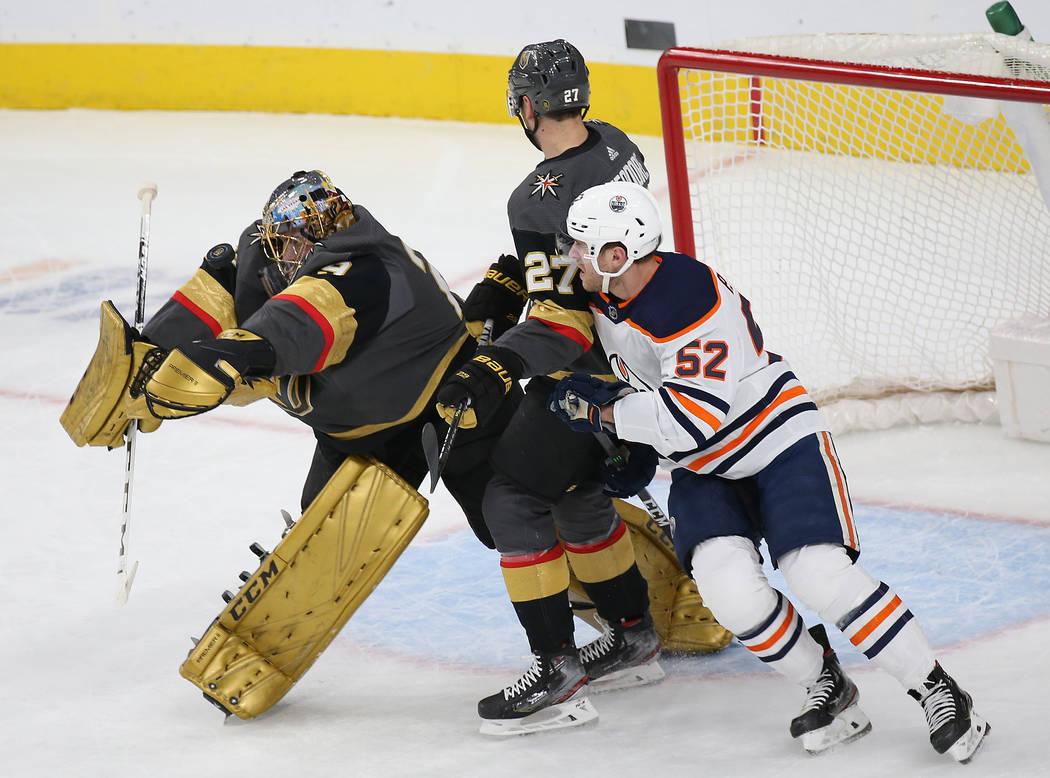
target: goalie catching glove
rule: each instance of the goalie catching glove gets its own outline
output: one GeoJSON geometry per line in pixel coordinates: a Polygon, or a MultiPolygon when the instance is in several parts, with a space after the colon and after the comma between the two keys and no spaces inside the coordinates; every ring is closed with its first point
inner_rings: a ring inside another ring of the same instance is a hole
{"type": "Polygon", "coordinates": [[[485,424],[499,408],[502,401],[520,377],[523,371],[520,359],[508,349],[496,346],[487,346],[480,349],[470,361],[464,364],[442,384],[436,396],[436,407],[439,414],[450,426],[454,423],[459,407],[464,407],[459,420],[459,426],[467,430],[485,424]]]}
{"type": "Polygon", "coordinates": [[[169,419],[196,415],[212,409],[223,403],[246,377],[265,375],[273,371],[275,356],[272,348],[266,340],[246,330],[233,329],[224,331],[213,341],[198,340],[174,349],[154,368],[147,362],[136,382],[135,388],[141,387],[141,394],[130,403],[129,416],[140,418],[169,419]]]}

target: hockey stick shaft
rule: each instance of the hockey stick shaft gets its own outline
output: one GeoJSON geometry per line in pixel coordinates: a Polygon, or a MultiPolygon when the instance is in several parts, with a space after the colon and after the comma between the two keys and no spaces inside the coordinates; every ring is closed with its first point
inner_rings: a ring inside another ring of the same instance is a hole
{"type": "MultiPolygon", "coordinates": [[[[422,443],[431,478],[430,483],[430,493],[434,492],[451,451],[463,414],[469,406],[469,400],[458,403],[447,433],[439,449],[436,446],[436,432],[430,423],[424,426],[422,434],[422,443]]],[[[478,343],[479,348],[486,345],[491,341],[494,324],[494,319],[486,319],[478,343]]]]}
{"type": "MultiPolygon", "coordinates": [[[[133,481],[138,425],[138,420],[132,419],[129,424],[126,435],[124,483],[118,566],[118,583],[116,602],[120,605],[126,604],[138,567],[137,561],[128,569],[128,546],[131,516],[130,509],[133,481]]],[[[138,252],[136,306],[134,320],[134,328],[140,330],[144,322],[151,208],[152,202],[158,192],[155,184],[146,184],[140,188],[138,196],[142,203],[138,252]]]]}

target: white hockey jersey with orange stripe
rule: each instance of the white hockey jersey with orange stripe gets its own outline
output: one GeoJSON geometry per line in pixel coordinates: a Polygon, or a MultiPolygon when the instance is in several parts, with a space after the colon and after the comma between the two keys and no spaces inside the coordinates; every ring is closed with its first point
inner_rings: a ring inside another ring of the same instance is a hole
{"type": "Polygon", "coordinates": [[[807,435],[828,429],[816,405],[782,358],[765,350],[761,331],[751,315],[750,303],[704,263],[682,254],[660,253],[652,260],[660,264],[648,284],[634,297],[624,302],[599,293],[590,295],[597,332],[617,376],[639,390],[614,404],[615,432],[623,439],[651,444],[670,463],[700,473],[739,478],[755,474],[785,449],[807,435]]]}

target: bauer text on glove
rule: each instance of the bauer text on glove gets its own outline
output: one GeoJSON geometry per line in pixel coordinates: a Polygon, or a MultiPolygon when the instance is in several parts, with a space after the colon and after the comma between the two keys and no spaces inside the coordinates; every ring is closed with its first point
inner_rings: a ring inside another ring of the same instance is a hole
{"type": "Polygon", "coordinates": [[[452,425],[460,408],[459,426],[466,429],[485,424],[497,410],[505,396],[509,393],[522,372],[521,360],[510,350],[495,346],[488,346],[480,349],[472,359],[464,364],[441,385],[436,396],[437,411],[445,421],[452,425]]]}
{"type": "Polygon", "coordinates": [[[264,375],[272,368],[274,358],[272,348],[267,341],[247,331],[234,329],[222,332],[217,339],[208,341],[194,341],[172,350],[153,372],[142,376],[144,382],[137,407],[128,415],[166,419],[196,415],[212,409],[224,402],[246,375],[264,375]]]}
{"type": "Polygon", "coordinates": [[[484,320],[492,319],[494,324],[492,336],[493,341],[518,321],[527,298],[521,266],[516,256],[503,254],[497,261],[490,266],[484,278],[474,286],[462,306],[463,316],[472,335],[479,337],[484,320]]]}

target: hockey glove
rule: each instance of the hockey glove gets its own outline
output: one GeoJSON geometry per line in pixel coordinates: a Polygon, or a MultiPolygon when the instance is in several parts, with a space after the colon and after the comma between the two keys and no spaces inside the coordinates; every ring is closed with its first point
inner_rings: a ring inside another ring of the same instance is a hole
{"type": "Polygon", "coordinates": [[[617,400],[635,390],[624,382],[606,382],[585,373],[575,373],[559,381],[549,399],[549,409],[576,431],[599,433],[606,431],[600,417],[601,407],[617,400]]]}
{"type": "Polygon", "coordinates": [[[517,323],[527,299],[521,265],[514,255],[502,255],[488,270],[483,280],[476,284],[462,305],[463,316],[473,337],[479,337],[485,320],[492,319],[494,323],[492,338],[494,340],[517,323]]]}
{"type": "Polygon", "coordinates": [[[234,329],[222,332],[218,339],[209,341],[197,340],[174,349],[153,370],[146,365],[135,383],[141,388],[141,396],[129,415],[145,418],[153,417],[162,419],[179,418],[200,414],[216,407],[226,400],[245,375],[263,375],[273,369],[275,358],[270,343],[251,332],[234,329]]]}
{"type": "Polygon", "coordinates": [[[523,369],[520,359],[508,349],[496,346],[487,346],[480,349],[470,361],[464,364],[441,385],[436,396],[436,407],[440,416],[450,425],[454,422],[458,406],[466,405],[459,419],[459,426],[467,430],[485,424],[495,414],[504,398],[521,376],[523,369]]]}
{"type": "Polygon", "coordinates": [[[604,493],[612,497],[627,498],[635,495],[652,481],[657,468],[658,456],[654,448],[646,444],[633,442],[626,442],[619,447],[621,455],[614,459],[610,457],[603,460],[600,469],[604,493]]]}

